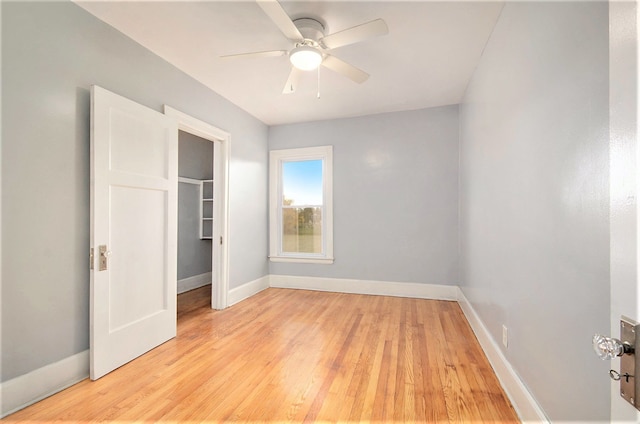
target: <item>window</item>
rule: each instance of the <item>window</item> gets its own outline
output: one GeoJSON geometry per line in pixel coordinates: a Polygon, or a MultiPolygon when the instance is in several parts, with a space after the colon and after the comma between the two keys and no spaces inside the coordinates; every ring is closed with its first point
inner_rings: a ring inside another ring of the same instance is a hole
{"type": "Polygon", "coordinates": [[[270,151],[270,260],[280,262],[325,263],[333,263],[332,190],[332,146],[280,150],[270,151]]]}

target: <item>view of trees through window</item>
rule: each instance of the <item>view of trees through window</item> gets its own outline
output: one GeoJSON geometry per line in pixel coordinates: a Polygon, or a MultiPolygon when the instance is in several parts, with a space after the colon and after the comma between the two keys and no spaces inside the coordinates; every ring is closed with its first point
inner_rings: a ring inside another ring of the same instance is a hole
{"type": "Polygon", "coordinates": [[[292,161],[284,162],[282,166],[283,199],[282,208],[282,249],[283,253],[304,253],[319,254],[323,253],[322,232],[323,189],[322,160],[306,160],[302,161],[292,161]]]}

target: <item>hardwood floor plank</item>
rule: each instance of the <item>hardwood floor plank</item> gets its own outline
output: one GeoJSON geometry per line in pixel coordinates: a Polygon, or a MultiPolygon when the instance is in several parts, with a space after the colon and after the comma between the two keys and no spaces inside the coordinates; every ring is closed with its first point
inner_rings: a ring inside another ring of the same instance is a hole
{"type": "Polygon", "coordinates": [[[398,421],[404,412],[405,384],[406,371],[405,366],[406,357],[405,353],[406,347],[406,336],[404,328],[406,317],[406,311],[400,307],[400,317],[394,329],[396,334],[395,338],[398,344],[394,362],[396,363],[397,369],[395,384],[393,411],[393,416],[394,420],[398,421]]]}
{"type": "MultiPolygon", "coordinates": [[[[368,420],[371,415],[371,409],[370,402],[367,401],[367,395],[372,378],[375,374],[373,370],[379,342],[381,329],[379,320],[373,319],[369,326],[364,344],[360,354],[356,370],[353,375],[358,379],[352,379],[352,383],[348,389],[349,395],[353,397],[353,403],[348,417],[348,421],[355,422],[368,420]]],[[[383,301],[382,299],[375,299],[379,303],[383,301]]]]}
{"type": "Polygon", "coordinates": [[[280,289],[268,289],[224,311],[210,310],[210,287],[204,287],[180,295],[178,299],[178,336],[95,382],[87,380],[3,419],[8,422],[95,422],[144,423],[291,422],[429,422],[433,423],[466,422],[518,423],[518,419],[458,305],[454,302],[280,289]]]}
{"type": "MultiPolygon", "coordinates": [[[[431,389],[430,396],[429,420],[433,422],[447,422],[451,415],[449,411],[453,406],[447,395],[449,388],[444,384],[447,364],[444,358],[445,343],[444,334],[439,318],[439,311],[446,307],[446,302],[437,301],[430,304],[429,313],[423,325],[428,338],[423,341],[426,345],[427,354],[426,356],[429,360],[429,365],[428,370],[430,374],[430,380],[425,384],[431,389]]],[[[453,418],[455,423],[455,415],[453,418]]]]}

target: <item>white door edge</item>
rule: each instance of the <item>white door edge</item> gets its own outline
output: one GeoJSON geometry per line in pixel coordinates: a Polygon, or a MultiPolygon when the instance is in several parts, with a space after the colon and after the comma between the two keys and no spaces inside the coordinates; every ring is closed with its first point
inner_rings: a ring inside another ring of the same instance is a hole
{"type": "Polygon", "coordinates": [[[214,205],[214,220],[212,241],[213,245],[212,254],[213,275],[212,288],[212,309],[223,309],[228,306],[229,276],[229,177],[229,152],[230,134],[206,122],[200,120],[167,105],[163,105],[165,115],[174,117],[178,122],[178,129],[210,141],[214,142],[214,191],[216,198],[214,205]]]}
{"type": "MultiPolygon", "coordinates": [[[[640,320],[640,291],[638,267],[640,263],[638,244],[640,240],[640,209],[637,202],[640,197],[640,145],[638,126],[640,122],[638,103],[640,97],[638,75],[638,64],[640,41],[639,35],[640,19],[637,2],[621,1],[610,1],[609,6],[609,55],[610,161],[610,336],[616,338],[620,336],[620,319],[622,314],[637,321],[640,320]]],[[[602,375],[602,384],[610,384],[610,396],[611,402],[610,421],[614,423],[623,422],[640,422],[640,412],[620,397],[620,384],[610,380],[608,375],[602,375]]],[[[610,365],[612,369],[620,369],[620,359],[614,359],[610,365]]]]}

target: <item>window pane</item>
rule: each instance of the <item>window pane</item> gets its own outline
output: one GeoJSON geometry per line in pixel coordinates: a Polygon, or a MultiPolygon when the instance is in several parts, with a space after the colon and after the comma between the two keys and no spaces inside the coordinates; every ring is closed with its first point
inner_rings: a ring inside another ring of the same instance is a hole
{"type": "Polygon", "coordinates": [[[305,208],[282,208],[283,223],[282,227],[283,231],[282,244],[283,253],[307,253],[322,254],[322,207],[307,207],[305,208]]]}
{"type": "Polygon", "coordinates": [[[296,206],[319,205],[323,205],[323,189],[322,160],[307,160],[305,161],[288,161],[282,163],[283,206],[296,206]]]}

